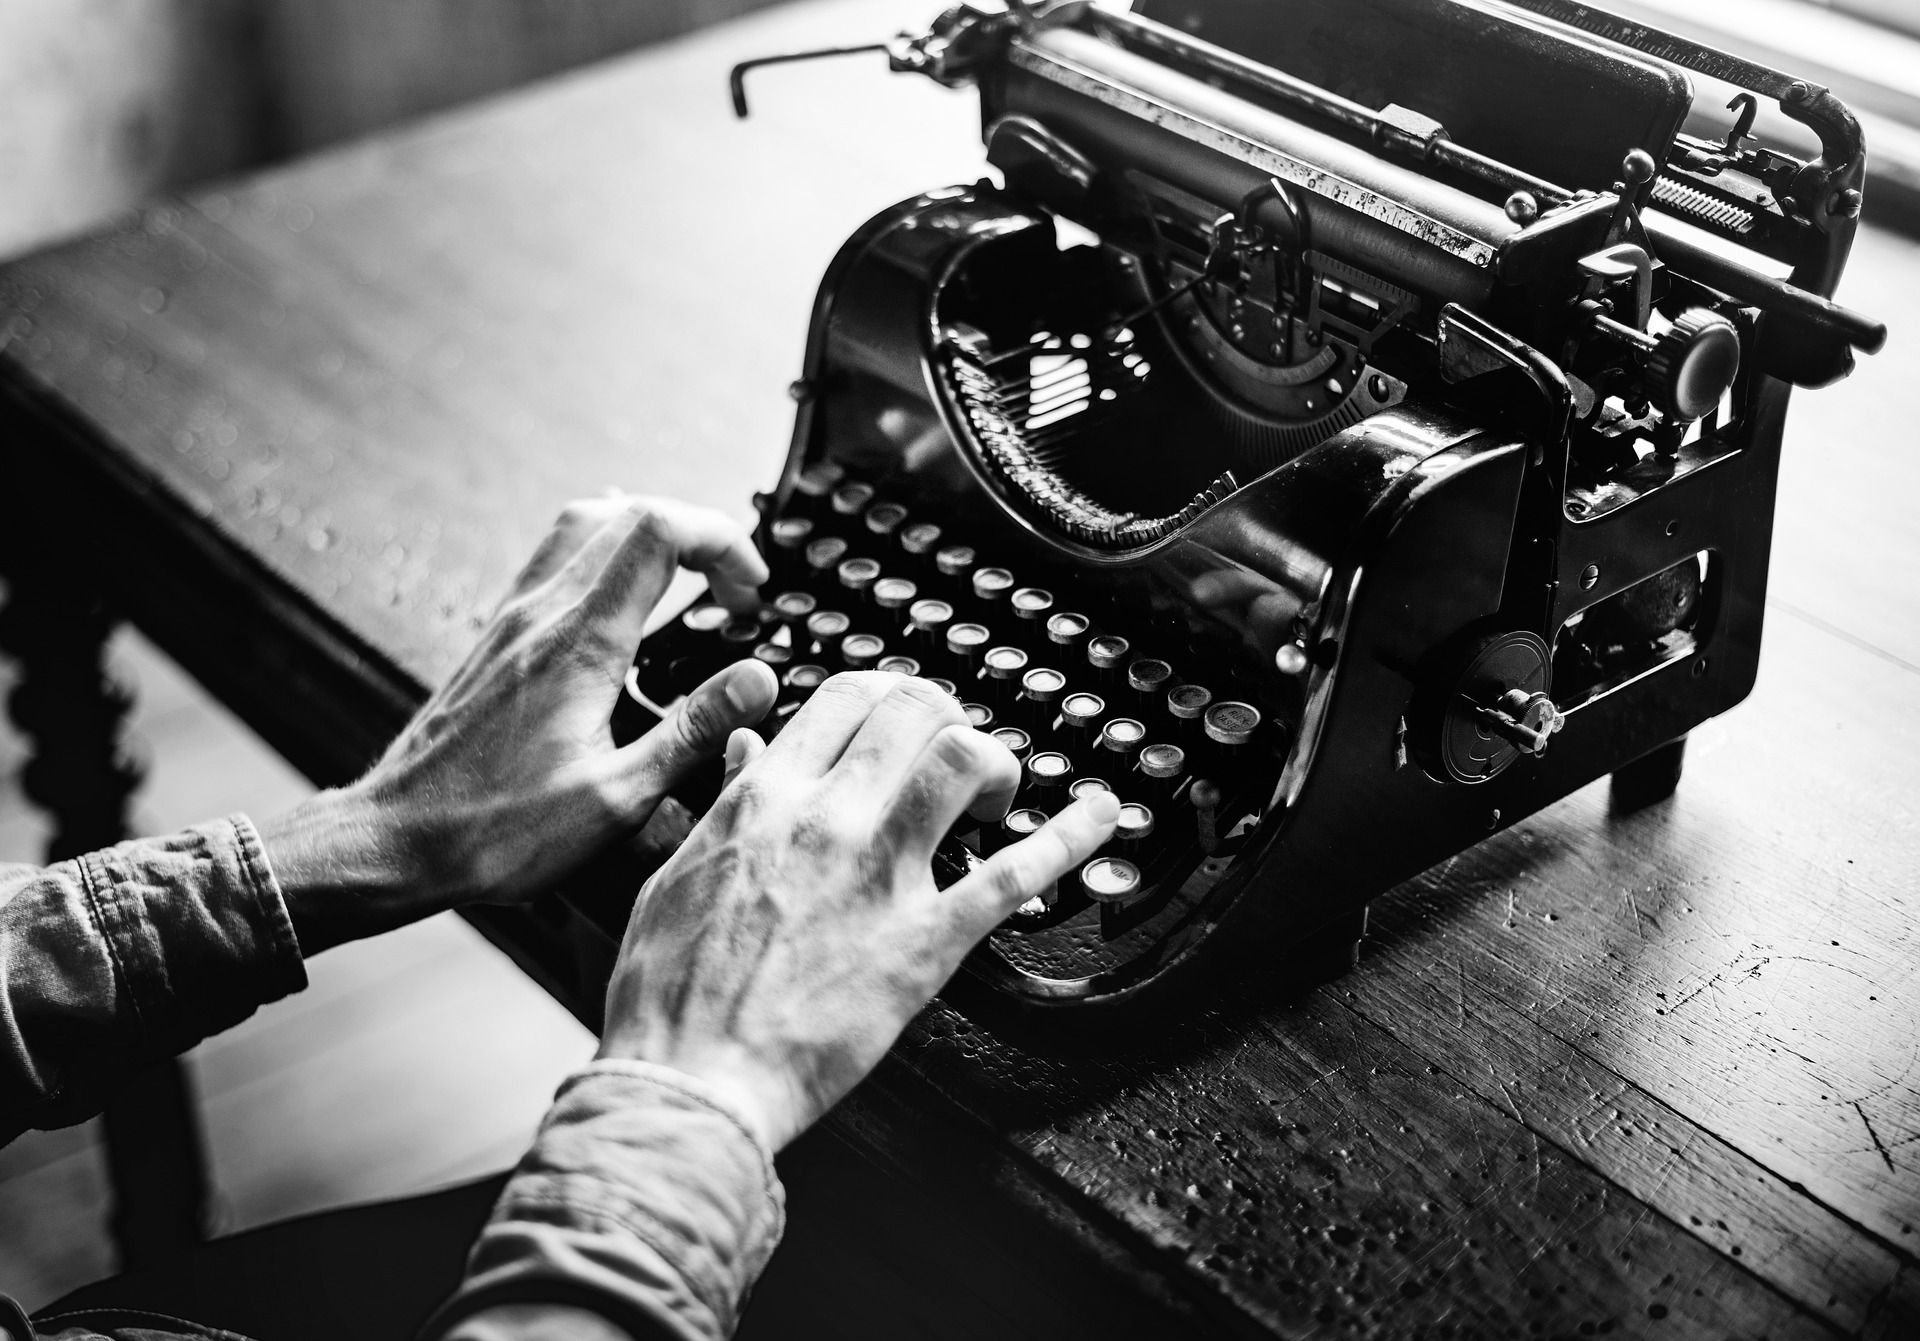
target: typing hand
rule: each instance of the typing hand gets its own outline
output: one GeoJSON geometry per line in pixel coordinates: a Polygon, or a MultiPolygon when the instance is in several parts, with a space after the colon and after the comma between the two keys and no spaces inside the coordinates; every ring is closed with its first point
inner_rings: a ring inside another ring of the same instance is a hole
{"type": "Polygon", "coordinates": [[[598,850],[635,832],[681,776],[722,749],[733,729],[760,721],[779,689],[771,671],[754,661],[727,668],[705,683],[653,732],[616,750],[607,725],[648,616],[680,565],[706,574],[719,600],[742,613],[755,609],[766,570],[745,532],[721,513],[666,499],[623,497],[576,502],[567,508],[520,575],[464,664],[438,689],[366,776],[260,827],[262,838],[306,954],[471,900],[511,901],[543,893],[598,850]]]}
{"type": "Polygon", "coordinates": [[[656,1062],[701,1077],[727,1094],[777,1151],[861,1080],[977,941],[1028,898],[1091,856],[1112,832],[1118,804],[1107,794],[1074,804],[1028,839],[999,852],[973,874],[944,890],[936,888],[929,864],[935,846],[963,812],[994,819],[1005,811],[1019,780],[1019,766],[1004,746],[968,726],[956,701],[925,681],[871,672],[831,678],[768,747],[744,731],[728,747],[730,778],[717,803],[643,892],[632,915],[609,991],[601,1055],[656,1062]]]}

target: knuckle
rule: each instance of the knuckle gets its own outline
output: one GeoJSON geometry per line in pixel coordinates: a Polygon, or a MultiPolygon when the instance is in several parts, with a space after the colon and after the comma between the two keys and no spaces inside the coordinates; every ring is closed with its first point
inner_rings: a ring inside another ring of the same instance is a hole
{"type": "Polygon", "coordinates": [[[1016,854],[1012,848],[1001,853],[1001,859],[988,865],[985,871],[989,889],[1001,904],[1016,905],[1028,898],[1036,882],[1032,866],[1024,854],[1016,854]]]}
{"type": "Polygon", "coordinates": [[[915,677],[891,676],[894,682],[888,691],[889,695],[903,701],[921,714],[941,719],[952,725],[965,725],[966,719],[956,699],[927,680],[915,677]]]}
{"type": "Polygon", "coordinates": [[[713,694],[705,691],[695,693],[684,701],[676,717],[681,743],[690,749],[701,750],[713,744],[726,728],[727,724],[713,694]]]}

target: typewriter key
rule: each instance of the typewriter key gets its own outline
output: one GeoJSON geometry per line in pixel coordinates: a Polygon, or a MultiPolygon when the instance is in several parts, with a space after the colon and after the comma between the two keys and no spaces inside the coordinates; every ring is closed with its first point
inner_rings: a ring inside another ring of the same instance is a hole
{"type": "Polygon", "coordinates": [[[860,516],[874,499],[875,489],[870,485],[859,482],[849,482],[833,490],[831,497],[832,511],[839,516],[849,518],[860,516]]]}
{"type": "Polygon", "coordinates": [[[930,676],[926,677],[928,682],[952,697],[958,698],[958,688],[952,680],[940,677],[930,676]]]}
{"type": "Polygon", "coordinates": [[[872,669],[884,653],[885,645],[883,638],[867,633],[850,633],[840,643],[841,661],[848,671],[857,671],[872,669]]]}
{"type": "Polygon", "coordinates": [[[971,576],[977,560],[976,552],[971,546],[953,545],[938,550],[935,556],[935,565],[938,574],[945,584],[942,594],[958,607],[972,598],[971,576]]]}
{"type": "Polygon", "coordinates": [[[893,655],[882,658],[875,666],[876,670],[904,675],[911,677],[918,677],[922,667],[917,659],[906,656],[893,655]]]}
{"type": "Polygon", "coordinates": [[[989,731],[993,728],[995,717],[993,710],[986,705],[964,701],[960,707],[974,730],[989,731]]]}
{"type": "MultiPolygon", "coordinates": [[[[989,829],[985,835],[989,853],[998,851],[1036,832],[1046,824],[1047,817],[1044,813],[1031,809],[1016,809],[1010,811],[997,826],[989,829]]],[[[1050,886],[1037,897],[1045,907],[1055,902],[1055,889],[1050,886]]]]}
{"type": "Polygon", "coordinates": [[[872,584],[871,596],[886,626],[888,637],[905,637],[910,633],[912,626],[908,611],[917,599],[917,585],[906,578],[889,576],[880,578],[872,584]]]}
{"type": "Polygon", "coordinates": [[[839,585],[847,595],[843,597],[851,607],[864,603],[881,573],[880,565],[876,560],[866,557],[857,557],[844,560],[837,566],[836,575],[839,585]]]}
{"type": "Polygon", "coordinates": [[[1140,871],[1134,863],[1123,858],[1097,857],[1084,865],[1079,872],[1080,885],[1089,898],[1102,903],[1124,904],[1138,897],[1142,887],[1140,871]]]}
{"type": "Polygon", "coordinates": [[[1066,696],[1061,702],[1060,721],[1060,732],[1069,750],[1078,753],[1090,748],[1092,740],[1092,727],[1107,711],[1105,701],[1097,695],[1086,693],[1073,693],[1066,696]]]}
{"type": "Polygon", "coordinates": [[[781,622],[789,628],[791,636],[796,643],[803,637],[806,619],[817,609],[817,598],[810,593],[798,591],[785,591],[776,596],[773,605],[781,622]]]}
{"type": "Polygon", "coordinates": [[[794,496],[798,509],[810,516],[817,517],[826,509],[827,500],[846,475],[844,468],[835,463],[821,461],[806,466],[797,477],[794,496]]]}
{"type": "Polygon", "coordinates": [[[840,563],[847,557],[849,543],[841,536],[825,536],[810,541],[804,552],[810,583],[818,595],[824,596],[830,591],[837,590],[834,574],[840,563]]]}
{"type": "Polygon", "coordinates": [[[691,606],[681,615],[681,624],[688,632],[696,634],[716,634],[732,618],[724,607],[709,602],[691,606]]]}
{"type": "Polygon", "coordinates": [[[1015,590],[1010,597],[1011,607],[1016,620],[1020,645],[1037,654],[1050,645],[1046,636],[1046,622],[1053,615],[1055,601],[1051,592],[1037,587],[1026,587],[1015,590]]]}
{"type": "Polygon", "coordinates": [[[795,703],[804,703],[829,676],[825,667],[811,663],[791,665],[782,679],[783,688],[781,696],[783,700],[795,703]]]}
{"type": "Polygon", "coordinates": [[[1015,578],[1009,570],[996,567],[975,568],[971,576],[971,587],[976,609],[983,620],[990,623],[997,622],[1004,617],[1010,594],[1014,588],[1015,578]]]}
{"type": "Polygon", "coordinates": [[[1050,815],[1058,811],[1064,803],[1074,772],[1073,762],[1064,754],[1052,751],[1032,753],[1026,761],[1026,787],[1024,791],[1029,805],[1050,815]]]}
{"type": "Polygon", "coordinates": [[[1207,709],[1204,718],[1204,727],[1207,737],[1221,747],[1226,757],[1231,758],[1251,742],[1262,719],[1259,710],[1244,702],[1229,701],[1213,705],[1207,709]]]}
{"type": "Polygon", "coordinates": [[[1211,743],[1204,734],[1202,719],[1213,698],[1210,690],[1198,684],[1183,684],[1170,689],[1166,696],[1167,711],[1172,717],[1175,737],[1195,758],[1196,765],[1211,750],[1211,743]]]}
{"type": "Polygon", "coordinates": [[[835,610],[817,610],[806,619],[806,630],[809,637],[817,646],[820,657],[831,664],[839,659],[840,644],[851,628],[851,620],[845,613],[835,610]]]}
{"type": "Polygon", "coordinates": [[[1136,803],[1125,803],[1120,807],[1114,837],[1124,854],[1137,860],[1155,829],[1155,816],[1152,808],[1136,803]]]}
{"type": "Polygon", "coordinates": [[[789,582],[801,580],[806,570],[803,550],[813,537],[814,521],[804,517],[783,517],[772,522],[769,529],[772,552],[768,555],[771,569],[778,580],[789,582]]]}
{"type": "Polygon", "coordinates": [[[761,640],[761,626],[755,618],[729,618],[720,630],[721,641],[726,649],[725,656],[728,661],[741,659],[750,654],[753,646],[761,640]]]}
{"type": "Polygon", "coordinates": [[[1144,725],[1136,719],[1120,717],[1112,719],[1105,724],[1099,740],[1100,758],[1097,767],[1099,774],[1118,786],[1131,771],[1146,734],[1144,725]]]}
{"type": "Polygon", "coordinates": [[[996,709],[1004,715],[1011,709],[1019,694],[1019,683],[1027,668],[1028,658],[1026,653],[1019,648],[1008,646],[995,646],[986,651],[983,660],[985,674],[996,709]]]}
{"type": "Polygon", "coordinates": [[[943,661],[946,649],[945,635],[954,613],[951,605],[943,600],[923,599],[913,602],[907,609],[907,641],[917,655],[928,665],[943,661]]]}
{"type": "Polygon", "coordinates": [[[868,508],[864,518],[865,529],[878,543],[883,553],[891,549],[894,537],[906,520],[908,511],[904,506],[893,502],[880,502],[868,508]]]}
{"type": "Polygon", "coordinates": [[[1045,734],[1053,730],[1059,709],[1058,705],[1065,688],[1065,677],[1058,671],[1044,666],[1027,670],[1021,680],[1021,697],[1030,726],[1036,733],[1045,734]]]}
{"type": "Polygon", "coordinates": [[[1153,658],[1138,658],[1131,663],[1127,672],[1127,682],[1142,709],[1151,708],[1173,680],[1173,668],[1165,661],[1153,658]]]}
{"type": "Polygon", "coordinates": [[[1102,779],[1095,777],[1084,777],[1073,782],[1068,790],[1070,799],[1074,801],[1082,800],[1099,793],[1112,794],[1112,788],[1102,779]]]}
{"type": "Polygon", "coordinates": [[[1032,742],[1028,733],[1018,728],[1008,727],[1001,727],[990,732],[993,738],[1009,750],[1017,760],[1024,761],[1031,752],[1032,742]]]}
{"type": "Polygon", "coordinates": [[[1131,649],[1128,639],[1112,635],[1103,635],[1091,639],[1087,644],[1087,662],[1094,670],[1097,681],[1104,686],[1121,683],[1120,669],[1128,661],[1131,649]]]}
{"type": "Polygon", "coordinates": [[[931,556],[938,546],[943,533],[941,527],[934,523],[920,522],[903,527],[898,534],[898,546],[910,559],[916,571],[926,573],[930,566],[931,556]]]}
{"type": "Polygon", "coordinates": [[[1186,752],[1178,746],[1166,744],[1153,744],[1142,747],[1139,754],[1139,771],[1145,780],[1148,795],[1158,803],[1171,798],[1186,770],[1186,752]]]}
{"type": "Polygon", "coordinates": [[[793,661],[794,652],[790,646],[768,641],[757,644],[753,649],[752,656],[770,667],[778,674],[793,661]]]}
{"type": "Polygon", "coordinates": [[[1091,626],[1090,620],[1085,615],[1069,612],[1052,614],[1046,622],[1046,632],[1049,643],[1076,656],[1085,645],[1091,626]]]}
{"type": "Polygon", "coordinates": [[[969,685],[978,679],[981,663],[991,636],[985,625],[967,622],[950,624],[946,629],[945,641],[951,665],[956,673],[955,677],[960,683],[969,685]]]}

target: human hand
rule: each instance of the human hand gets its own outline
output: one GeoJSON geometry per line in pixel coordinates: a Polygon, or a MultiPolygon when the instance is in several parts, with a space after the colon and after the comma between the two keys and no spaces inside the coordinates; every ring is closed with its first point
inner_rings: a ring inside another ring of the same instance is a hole
{"type": "Polygon", "coordinates": [[[722,513],[666,499],[614,497],[571,503],[528,563],[462,666],[436,691],[366,776],[261,826],[262,838],[305,954],[470,900],[512,901],[544,892],[600,849],[637,831],[674,784],[695,764],[719,751],[735,728],[758,722],[774,702],[779,686],[769,669],[755,661],[728,667],[699,687],[652,732],[617,749],[607,726],[648,617],[680,565],[706,573],[716,597],[739,612],[755,610],[766,570],[746,533],[722,513]]]}
{"type": "Polygon", "coordinates": [[[944,890],[936,888],[929,865],[935,846],[964,812],[995,820],[1004,813],[1019,782],[1019,764],[1000,743],[968,726],[957,702],[925,681],[869,672],[832,677],[764,750],[744,731],[728,747],[731,780],[687,841],[647,885],[633,911],[609,990],[600,1056],[648,1060],[700,1077],[727,1094],[773,1150],[779,1150],[854,1086],[879,1060],[910,1019],[950,977],[968,950],[1018,906],[1088,858],[1111,835],[1119,804],[1107,793],[1073,804],[1031,837],[1000,851],[970,875],[944,890]]]}

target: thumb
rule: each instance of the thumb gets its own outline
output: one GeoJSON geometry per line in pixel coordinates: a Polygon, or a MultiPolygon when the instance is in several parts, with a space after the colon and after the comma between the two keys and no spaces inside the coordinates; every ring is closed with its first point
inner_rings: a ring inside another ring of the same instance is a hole
{"type": "Polygon", "coordinates": [[[655,728],[614,753],[614,766],[622,782],[621,790],[630,813],[637,815],[655,803],[700,764],[721,753],[737,729],[752,727],[766,716],[778,696],[778,681],[772,669],[758,660],[744,660],[719,671],[679,702],[655,728]]]}
{"type": "Polygon", "coordinates": [[[766,746],[762,737],[756,732],[747,728],[738,728],[731,733],[725,750],[723,788],[731,784],[736,776],[765,750],[766,746]]]}

